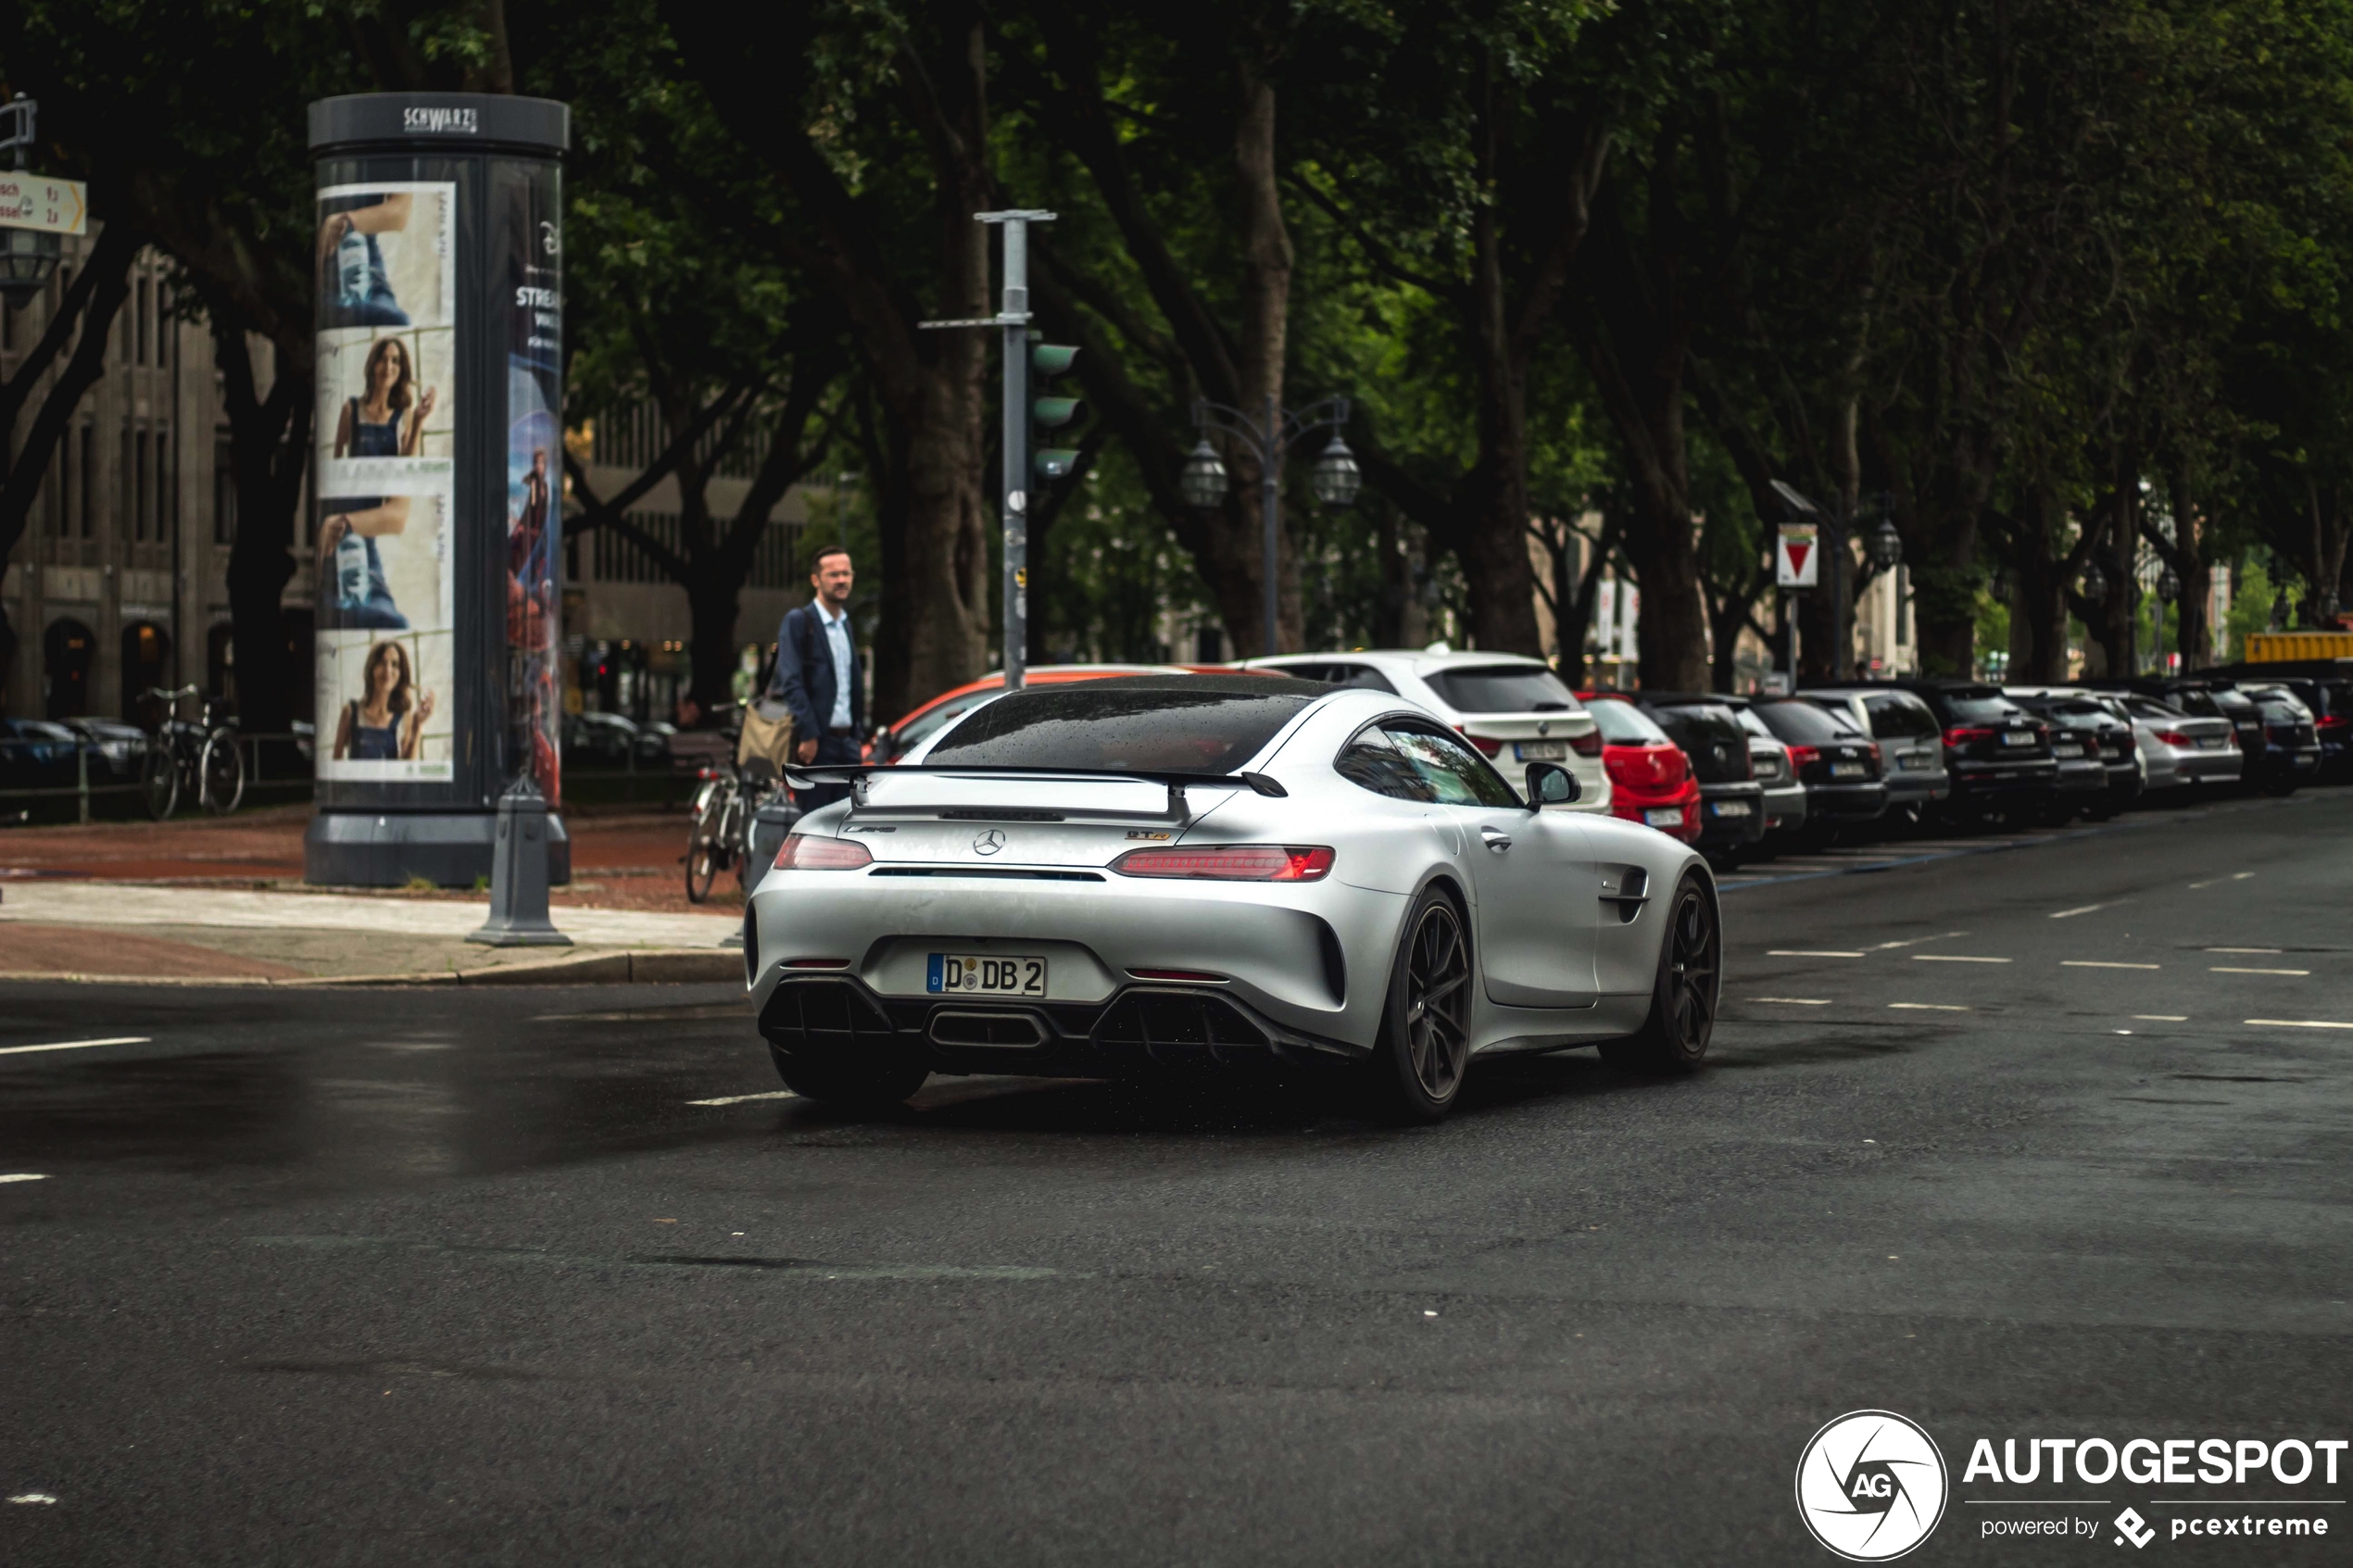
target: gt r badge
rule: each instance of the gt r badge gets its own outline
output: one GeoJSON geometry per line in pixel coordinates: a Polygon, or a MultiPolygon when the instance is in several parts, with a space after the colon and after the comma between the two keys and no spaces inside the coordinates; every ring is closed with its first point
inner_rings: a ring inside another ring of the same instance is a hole
{"type": "Polygon", "coordinates": [[[1127,840],[1167,841],[1172,835],[1169,832],[1162,831],[1130,830],[1126,834],[1127,840]]]}
{"type": "Polygon", "coordinates": [[[975,836],[973,847],[975,853],[986,856],[999,852],[1005,845],[1006,835],[1000,829],[990,828],[975,836]]]}

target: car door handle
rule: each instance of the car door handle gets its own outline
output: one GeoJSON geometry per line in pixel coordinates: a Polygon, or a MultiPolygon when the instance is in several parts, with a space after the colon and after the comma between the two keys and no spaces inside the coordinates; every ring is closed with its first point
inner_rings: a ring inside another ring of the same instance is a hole
{"type": "Polygon", "coordinates": [[[1512,847],[1513,841],[1510,836],[1492,828],[1481,826],[1480,835],[1487,847],[1495,852],[1500,853],[1506,851],[1512,847]]]}

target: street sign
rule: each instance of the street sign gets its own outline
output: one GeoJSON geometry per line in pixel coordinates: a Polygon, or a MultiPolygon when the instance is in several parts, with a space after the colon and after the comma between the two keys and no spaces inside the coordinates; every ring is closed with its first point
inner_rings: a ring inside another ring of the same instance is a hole
{"type": "Polygon", "coordinates": [[[1818,528],[1811,524],[1782,525],[1778,532],[1776,581],[1779,586],[1800,588],[1817,586],[1818,580],[1819,558],[1818,546],[1818,528]]]}
{"type": "Polygon", "coordinates": [[[0,172],[0,227],[27,229],[79,236],[87,232],[87,187],[81,182],[49,178],[18,170],[0,172]]]}

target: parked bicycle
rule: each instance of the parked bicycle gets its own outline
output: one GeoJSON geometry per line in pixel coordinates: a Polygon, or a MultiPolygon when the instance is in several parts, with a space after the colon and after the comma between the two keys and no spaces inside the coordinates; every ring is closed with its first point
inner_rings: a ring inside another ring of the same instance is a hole
{"type": "Polygon", "coordinates": [[[195,684],[175,689],[149,688],[143,696],[160,704],[162,718],[149,737],[141,766],[141,790],[152,819],[162,822],[173,815],[183,791],[218,816],[235,810],[245,788],[245,767],[235,730],[219,715],[220,705],[195,684]],[[193,722],[179,718],[179,703],[190,697],[197,698],[199,718],[193,722]]]}
{"type": "Polygon", "coordinates": [[[737,759],[741,732],[739,724],[725,729],[726,750],[724,758],[699,770],[700,783],[693,801],[688,850],[686,859],[686,888],[690,903],[706,903],[719,872],[733,867],[739,886],[747,885],[752,821],[762,804],[783,785],[773,768],[760,757],[740,764],[737,759]]]}

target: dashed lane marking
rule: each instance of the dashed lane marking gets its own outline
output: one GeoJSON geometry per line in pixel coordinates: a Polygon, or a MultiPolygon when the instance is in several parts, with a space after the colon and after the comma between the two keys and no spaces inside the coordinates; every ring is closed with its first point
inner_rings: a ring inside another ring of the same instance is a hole
{"type": "Polygon", "coordinates": [[[2014,961],[2008,957],[1972,956],[1940,954],[1915,954],[1910,956],[1913,961],[1930,961],[2005,964],[2014,961]]]}
{"type": "Polygon", "coordinates": [[[2061,960],[2061,967],[2082,967],[2101,969],[2153,971],[2161,969],[2161,965],[2155,963],[2145,963],[2092,960],[2061,960]]]}
{"type": "Polygon", "coordinates": [[[1882,951],[1905,947],[1924,942],[1959,938],[1969,934],[1965,931],[1956,931],[1934,935],[1892,941],[1875,945],[1871,951],[1882,951]]]}
{"type": "Polygon", "coordinates": [[[2353,1022],[2330,1021],[2302,1021],[2266,1019],[2246,1019],[2244,1022],[2250,1026],[2353,1030],[2353,1022]]]}
{"type": "Polygon", "coordinates": [[[2083,906],[2052,913],[2047,918],[2055,920],[2071,918],[2112,907],[2114,901],[2083,906]]]}
{"type": "Polygon", "coordinates": [[[2189,1022],[2188,1015],[2132,1015],[2137,1021],[2168,1022],[2189,1022]]]}
{"type": "Polygon", "coordinates": [[[89,1039],[37,1045],[0,1047],[0,1056],[148,1043],[152,1037],[137,1036],[126,1036],[89,1039]]]}
{"type": "Polygon", "coordinates": [[[2204,950],[2209,953],[2232,955],[2279,955],[2284,949],[2272,947],[2209,947],[2204,950]]]}
{"type": "Polygon", "coordinates": [[[0,1184],[35,1182],[47,1179],[46,1173],[8,1173],[0,1174],[0,1184]]]}
{"type": "Polygon", "coordinates": [[[780,1090],[743,1095],[688,1100],[686,1105],[700,1107],[722,1107],[749,1102],[799,1098],[793,1090],[780,1090]]]}
{"type": "Polygon", "coordinates": [[[1830,1005],[1830,998],[1806,998],[1777,997],[1757,997],[1749,999],[1754,1003],[1806,1006],[1830,1005]]]}
{"type": "Polygon", "coordinates": [[[1966,1006],[1947,1004],[1931,1004],[1909,1002],[1894,1002],[1887,1005],[1894,1010],[1944,1010],[1958,1011],[1972,1010],[1966,1006]]]}
{"type": "Polygon", "coordinates": [[[2243,872],[2225,877],[2219,877],[2188,884],[2192,890],[2202,889],[2215,885],[2226,881],[2242,881],[2251,879],[2256,873],[2249,872],[2243,872]]]}
{"type": "Polygon", "coordinates": [[[2283,976],[2309,976],[2309,970],[2295,968],[2271,968],[2232,966],[2209,966],[2209,972],[2250,974],[2283,976]]]}
{"type": "Polygon", "coordinates": [[[1842,950],[1802,950],[1770,949],[1766,956],[1782,957],[1835,958],[1858,959],[1868,956],[1865,952],[1842,950]]]}

